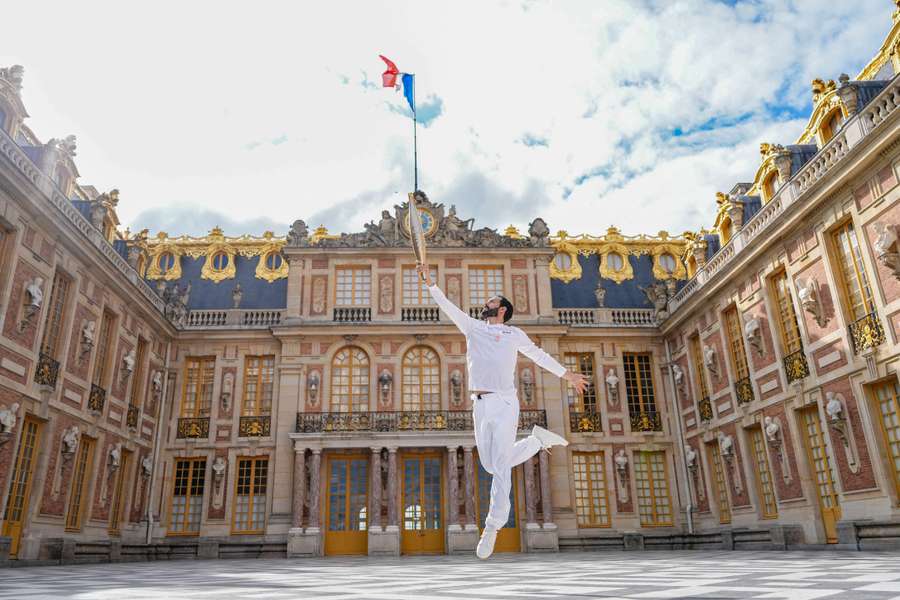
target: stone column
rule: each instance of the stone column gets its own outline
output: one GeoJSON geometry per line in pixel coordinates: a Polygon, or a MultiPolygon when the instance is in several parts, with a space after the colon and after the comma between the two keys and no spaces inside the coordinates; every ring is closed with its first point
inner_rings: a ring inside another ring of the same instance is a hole
{"type": "Polygon", "coordinates": [[[381,468],[381,448],[377,447],[371,447],[372,452],[370,470],[371,468],[371,488],[369,514],[369,527],[381,530],[381,507],[382,491],[381,468]]]}
{"type": "Polygon", "coordinates": [[[526,505],[526,525],[537,524],[536,514],[534,469],[534,457],[532,456],[523,464],[524,474],[525,499],[526,505]]]}
{"type": "Polygon", "coordinates": [[[299,448],[295,447],[294,473],[293,488],[292,521],[292,527],[296,529],[302,528],[303,522],[303,514],[306,497],[306,485],[305,448],[299,448]]]}
{"type": "Polygon", "coordinates": [[[312,449],[310,469],[309,512],[309,528],[313,528],[317,530],[320,526],[320,511],[319,507],[320,497],[320,478],[321,456],[321,449],[312,449]]]}
{"type": "Polygon", "coordinates": [[[475,508],[475,467],[473,459],[473,447],[468,446],[464,448],[465,493],[466,527],[476,527],[475,508]]]}
{"type": "Polygon", "coordinates": [[[540,473],[540,479],[542,506],[542,510],[543,522],[545,527],[549,524],[553,524],[552,513],[549,471],[549,462],[547,453],[543,451],[539,451],[540,473]]]}
{"type": "Polygon", "coordinates": [[[449,528],[459,529],[459,507],[458,494],[459,488],[457,458],[457,446],[452,446],[447,448],[448,454],[448,458],[447,462],[449,475],[448,484],[449,520],[448,518],[449,528]]]}
{"type": "Polygon", "coordinates": [[[388,527],[398,528],[399,524],[398,515],[399,504],[398,491],[398,482],[397,447],[391,447],[387,449],[389,453],[388,466],[388,527]]]}

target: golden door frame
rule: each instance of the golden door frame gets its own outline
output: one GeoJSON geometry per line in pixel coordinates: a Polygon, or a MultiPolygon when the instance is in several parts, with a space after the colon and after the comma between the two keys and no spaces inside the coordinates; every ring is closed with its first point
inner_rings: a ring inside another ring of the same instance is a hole
{"type": "MultiPolygon", "coordinates": [[[[511,489],[512,501],[510,510],[514,518],[515,526],[511,528],[503,526],[498,532],[494,548],[494,553],[513,552],[521,552],[521,530],[519,514],[518,473],[518,466],[512,468],[511,475],[511,489]]],[[[479,534],[483,531],[481,524],[481,514],[479,474],[483,468],[476,450],[474,467],[476,471],[475,476],[475,503],[476,523],[479,527],[479,534]]],[[[485,471],[490,478],[494,477],[485,471]]],[[[488,498],[488,507],[490,502],[488,498]]]]}
{"type": "Polygon", "coordinates": [[[438,451],[408,451],[401,454],[399,458],[400,466],[399,489],[400,506],[398,507],[399,513],[401,540],[401,554],[441,554],[445,552],[445,543],[446,517],[444,484],[445,480],[444,472],[445,462],[442,454],[438,451]],[[415,460],[419,462],[419,473],[418,490],[420,502],[424,497],[424,459],[437,459],[439,468],[438,472],[440,477],[438,505],[440,512],[440,524],[438,529],[405,530],[406,521],[404,508],[406,504],[405,485],[405,466],[407,460],[415,460]]]}
{"type": "Polygon", "coordinates": [[[371,522],[369,502],[371,475],[371,462],[368,456],[361,454],[336,454],[327,457],[325,476],[325,492],[324,555],[366,555],[368,551],[368,527],[371,522]],[[366,466],[365,479],[365,491],[366,528],[359,530],[349,530],[351,491],[352,487],[351,474],[351,463],[356,460],[363,460],[366,466]],[[331,515],[331,480],[332,466],[339,462],[344,463],[344,505],[346,529],[339,531],[330,531],[331,515]]]}
{"type": "Polygon", "coordinates": [[[819,508],[820,520],[823,526],[827,544],[838,544],[837,523],[841,518],[842,514],[834,478],[834,469],[832,458],[829,454],[830,447],[825,437],[827,431],[822,425],[817,405],[799,411],[798,415],[803,434],[804,446],[813,486],[819,508]],[[812,415],[813,420],[820,443],[818,448],[822,453],[827,469],[826,473],[832,497],[832,507],[825,506],[818,478],[819,473],[812,451],[812,447],[806,420],[806,415],[812,415]]]}

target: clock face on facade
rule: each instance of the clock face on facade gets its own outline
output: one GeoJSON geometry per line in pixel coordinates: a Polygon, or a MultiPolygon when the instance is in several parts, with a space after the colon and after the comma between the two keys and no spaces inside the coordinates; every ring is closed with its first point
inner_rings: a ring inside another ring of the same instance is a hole
{"type": "MultiPolygon", "coordinates": [[[[427,208],[418,207],[419,215],[425,236],[430,236],[435,231],[437,223],[432,213],[427,208]]],[[[408,213],[405,222],[405,228],[408,233],[410,231],[409,216],[408,213]]]]}

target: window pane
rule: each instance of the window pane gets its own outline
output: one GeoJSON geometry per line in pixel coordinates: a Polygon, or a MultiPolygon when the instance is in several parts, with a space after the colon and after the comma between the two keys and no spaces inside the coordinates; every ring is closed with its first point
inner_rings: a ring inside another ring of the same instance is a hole
{"type": "Polygon", "coordinates": [[[503,295],[503,271],[502,267],[470,267],[468,272],[469,280],[469,303],[471,307],[476,307],[484,305],[490,298],[499,295],[503,295]]]}

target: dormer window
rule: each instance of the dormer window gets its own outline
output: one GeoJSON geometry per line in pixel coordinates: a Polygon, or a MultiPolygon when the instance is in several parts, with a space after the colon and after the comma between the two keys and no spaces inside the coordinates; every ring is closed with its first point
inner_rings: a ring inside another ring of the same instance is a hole
{"type": "Polygon", "coordinates": [[[619,254],[614,252],[607,255],[607,263],[610,269],[617,272],[622,270],[624,263],[623,257],[619,254]]]}
{"type": "Polygon", "coordinates": [[[776,192],[777,172],[774,171],[765,178],[762,187],[763,202],[767,203],[773,199],[776,192]]]}
{"type": "Polygon", "coordinates": [[[823,146],[829,142],[840,129],[844,121],[843,113],[840,107],[838,107],[823,119],[820,131],[820,136],[821,146],[823,146]]]}
{"type": "Polygon", "coordinates": [[[213,270],[220,272],[225,270],[228,264],[228,254],[223,251],[219,251],[214,254],[212,258],[212,266],[213,270]]]}
{"type": "Polygon", "coordinates": [[[721,243],[723,246],[729,242],[732,236],[732,223],[730,218],[726,216],[722,219],[719,231],[721,239],[721,243]]]}
{"type": "Polygon", "coordinates": [[[666,272],[671,276],[674,272],[677,264],[676,260],[674,256],[668,253],[665,253],[659,256],[659,263],[666,272]]]}
{"type": "Polygon", "coordinates": [[[571,256],[567,253],[559,252],[554,256],[553,261],[556,268],[560,271],[569,271],[572,266],[572,260],[571,256]]]}
{"type": "Polygon", "coordinates": [[[163,252],[158,256],[157,261],[157,266],[161,275],[165,276],[169,270],[173,268],[175,263],[175,259],[174,255],[170,252],[163,252]]]}

